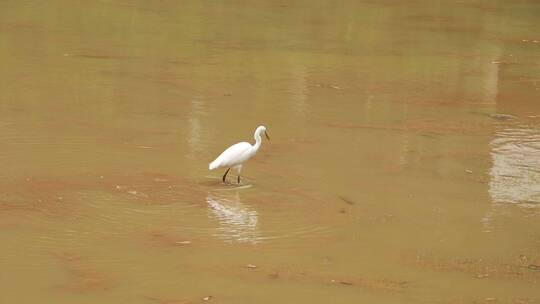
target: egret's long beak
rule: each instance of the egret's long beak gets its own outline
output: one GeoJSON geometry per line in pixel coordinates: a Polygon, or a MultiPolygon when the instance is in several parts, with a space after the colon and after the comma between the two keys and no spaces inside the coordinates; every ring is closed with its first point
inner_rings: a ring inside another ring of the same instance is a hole
{"type": "Polygon", "coordinates": [[[270,138],[266,131],[265,130],[265,135],[268,140],[270,140],[270,138]]]}

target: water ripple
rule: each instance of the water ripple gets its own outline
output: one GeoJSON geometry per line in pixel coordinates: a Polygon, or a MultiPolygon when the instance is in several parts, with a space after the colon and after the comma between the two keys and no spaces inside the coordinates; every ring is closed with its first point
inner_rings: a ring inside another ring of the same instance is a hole
{"type": "Polygon", "coordinates": [[[288,209],[279,211],[266,209],[261,206],[260,210],[243,199],[238,191],[230,192],[209,193],[206,199],[208,206],[208,217],[218,222],[219,226],[215,230],[213,235],[227,242],[238,242],[255,244],[281,240],[285,242],[314,237],[316,238],[332,233],[329,227],[318,225],[314,223],[305,222],[298,215],[292,214],[286,214],[288,209]]]}

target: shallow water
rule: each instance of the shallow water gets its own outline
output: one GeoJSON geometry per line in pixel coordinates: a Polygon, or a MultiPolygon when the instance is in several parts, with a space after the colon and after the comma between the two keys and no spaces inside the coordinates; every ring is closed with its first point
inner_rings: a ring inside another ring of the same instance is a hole
{"type": "Polygon", "coordinates": [[[540,66],[539,3],[535,1],[407,1],[343,1],[337,4],[322,1],[262,2],[136,2],[120,1],[23,3],[19,1],[0,2],[0,143],[0,241],[2,245],[0,303],[346,303],[364,301],[387,303],[540,303],[540,66]],[[250,139],[259,124],[267,125],[272,141],[265,141],[257,156],[244,167],[242,185],[220,182],[224,170],[207,172],[208,163],[229,144],[250,139]]]}

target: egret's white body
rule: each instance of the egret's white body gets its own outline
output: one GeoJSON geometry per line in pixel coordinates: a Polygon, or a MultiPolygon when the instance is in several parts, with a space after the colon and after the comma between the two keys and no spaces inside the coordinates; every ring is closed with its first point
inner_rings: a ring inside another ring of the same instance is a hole
{"type": "Polygon", "coordinates": [[[238,176],[238,182],[240,182],[240,174],[242,167],[243,163],[245,162],[256,154],[260,147],[262,142],[261,134],[264,133],[269,140],[268,134],[266,132],[266,127],[260,125],[256,130],[254,134],[255,144],[253,145],[247,142],[241,142],[233,145],[228,148],[223,152],[213,161],[209,165],[209,170],[213,170],[222,167],[227,167],[228,169],[222,178],[224,182],[227,174],[231,167],[236,169],[238,176]]]}

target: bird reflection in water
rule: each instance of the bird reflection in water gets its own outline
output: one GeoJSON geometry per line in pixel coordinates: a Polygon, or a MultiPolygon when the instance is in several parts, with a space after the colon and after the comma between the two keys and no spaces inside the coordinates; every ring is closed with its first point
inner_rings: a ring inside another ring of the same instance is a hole
{"type": "Polygon", "coordinates": [[[223,191],[223,193],[209,193],[206,199],[208,206],[209,217],[215,219],[219,222],[219,226],[215,235],[228,242],[235,242],[256,243],[260,241],[261,236],[258,230],[258,212],[242,202],[238,191],[223,191]]]}

